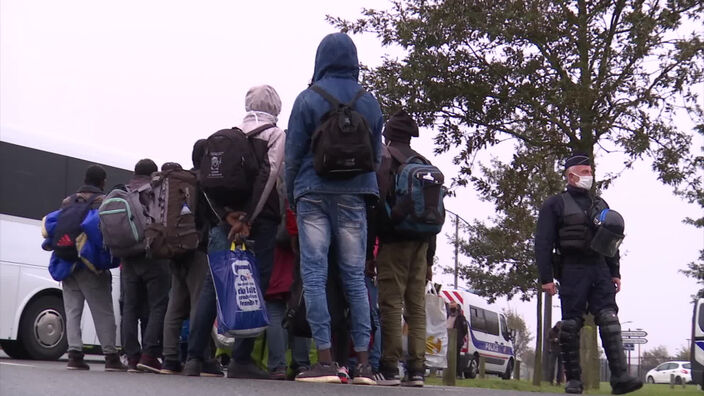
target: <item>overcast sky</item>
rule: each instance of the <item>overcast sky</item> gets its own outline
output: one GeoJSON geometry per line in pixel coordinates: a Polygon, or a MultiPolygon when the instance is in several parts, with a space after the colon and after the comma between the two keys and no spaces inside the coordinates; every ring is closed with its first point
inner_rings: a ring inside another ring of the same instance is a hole
{"type": "MultiPolygon", "coordinates": [[[[224,127],[237,126],[244,114],[244,97],[248,87],[266,83],[275,87],[284,102],[278,125],[286,127],[293,100],[312,78],[315,50],[322,37],[335,30],[323,20],[326,14],[351,18],[357,17],[364,6],[386,7],[383,1],[198,1],[123,1],[118,2],[5,0],[0,1],[0,139],[130,169],[139,158],[150,157],[159,164],[173,160],[189,166],[192,143],[224,127]]],[[[656,181],[648,163],[640,162],[603,195],[606,200],[626,218],[626,238],[622,248],[623,291],[617,295],[623,328],[640,328],[649,332],[647,348],[664,344],[673,355],[690,338],[691,312],[690,296],[697,291],[696,283],[677,272],[693,259],[704,244],[704,233],[680,222],[686,216],[701,216],[699,209],[674,197],[670,189],[656,181]]],[[[489,218],[494,208],[479,201],[473,189],[465,189],[446,201],[446,206],[468,220],[489,218]]],[[[367,65],[377,65],[387,51],[374,36],[354,36],[360,60],[367,65]]],[[[457,173],[449,155],[437,157],[432,154],[432,130],[424,130],[413,146],[440,166],[448,178],[457,173]]],[[[535,304],[515,301],[499,301],[496,306],[516,308],[534,329],[535,304]]],[[[453,265],[453,249],[443,236],[438,254],[441,265],[453,265]]],[[[620,168],[620,157],[599,157],[597,174],[620,168]]],[[[435,274],[449,286],[453,277],[435,274]]],[[[453,228],[448,220],[444,233],[452,233],[453,228]]],[[[689,119],[682,116],[681,125],[692,125],[689,119]]],[[[559,317],[559,307],[552,316],[559,317]]]]}

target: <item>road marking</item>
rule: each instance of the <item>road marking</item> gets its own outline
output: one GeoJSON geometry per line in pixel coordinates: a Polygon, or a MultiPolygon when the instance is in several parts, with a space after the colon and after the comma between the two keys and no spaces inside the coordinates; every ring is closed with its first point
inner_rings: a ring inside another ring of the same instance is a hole
{"type": "Polygon", "coordinates": [[[0,361],[0,365],[21,366],[22,367],[30,367],[35,368],[36,366],[24,364],[13,363],[1,362],[0,361]]]}

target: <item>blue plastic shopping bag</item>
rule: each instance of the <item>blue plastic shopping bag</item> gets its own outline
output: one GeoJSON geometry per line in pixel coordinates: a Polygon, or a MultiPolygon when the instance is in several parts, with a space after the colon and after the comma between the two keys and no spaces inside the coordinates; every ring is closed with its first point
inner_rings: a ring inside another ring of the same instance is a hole
{"type": "Polygon", "coordinates": [[[237,246],[233,243],[230,250],[214,252],[209,254],[209,263],[217,297],[218,333],[238,337],[255,337],[263,332],[269,324],[269,320],[259,282],[259,277],[253,253],[243,246],[237,246]]]}

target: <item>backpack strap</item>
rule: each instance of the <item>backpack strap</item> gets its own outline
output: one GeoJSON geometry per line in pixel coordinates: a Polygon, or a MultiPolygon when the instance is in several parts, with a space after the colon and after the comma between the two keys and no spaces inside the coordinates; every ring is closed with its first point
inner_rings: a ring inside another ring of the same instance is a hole
{"type": "Polygon", "coordinates": [[[404,156],[396,147],[386,146],[393,159],[397,161],[402,164],[413,161],[413,160],[417,159],[427,165],[431,164],[427,159],[422,156],[418,155],[413,155],[409,157],[404,156]]]}
{"type": "Polygon", "coordinates": [[[255,137],[266,130],[276,127],[276,125],[274,124],[266,124],[258,127],[248,133],[246,133],[247,138],[250,139],[255,137]]]}
{"type": "Polygon", "coordinates": [[[324,99],[330,103],[333,109],[339,108],[342,104],[339,100],[326,91],[320,87],[316,85],[313,85],[309,88],[311,89],[315,92],[322,96],[324,99]]]}
{"type": "Polygon", "coordinates": [[[360,89],[352,100],[346,105],[349,106],[351,108],[353,108],[358,99],[362,97],[367,92],[363,89],[360,89]]]}

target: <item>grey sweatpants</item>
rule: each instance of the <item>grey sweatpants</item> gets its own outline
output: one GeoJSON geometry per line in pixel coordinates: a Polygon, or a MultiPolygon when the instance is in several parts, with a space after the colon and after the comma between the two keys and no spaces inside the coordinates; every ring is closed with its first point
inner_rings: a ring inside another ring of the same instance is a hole
{"type": "Polygon", "coordinates": [[[194,318],[195,312],[203,283],[207,272],[209,271],[207,254],[198,249],[172,261],[170,266],[171,272],[171,287],[169,301],[164,320],[163,337],[163,356],[169,360],[179,360],[179,342],[183,321],[189,318],[194,318]]]}
{"type": "Polygon", "coordinates": [[[95,329],[104,354],[116,353],[116,327],[112,297],[112,275],[109,270],[97,274],[85,268],[79,268],[68,277],[62,281],[63,297],[66,318],[66,327],[69,351],[82,351],[83,345],[82,341],[81,320],[85,301],[87,301],[92,315],[95,329]]]}

